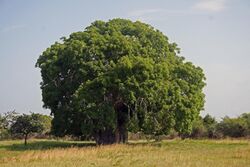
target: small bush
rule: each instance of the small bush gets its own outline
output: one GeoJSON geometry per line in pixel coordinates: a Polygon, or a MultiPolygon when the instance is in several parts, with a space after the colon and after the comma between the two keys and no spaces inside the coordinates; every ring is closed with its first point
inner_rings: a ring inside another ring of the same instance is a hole
{"type": "Polygon", "coordinates": [[[207,130],[204,125],[203,120],[200,118],[198,118],[198,119],[194,121],[191,134],[190,137],[193,138],[202,138],[206,137],[207,131],[207,130]]]}

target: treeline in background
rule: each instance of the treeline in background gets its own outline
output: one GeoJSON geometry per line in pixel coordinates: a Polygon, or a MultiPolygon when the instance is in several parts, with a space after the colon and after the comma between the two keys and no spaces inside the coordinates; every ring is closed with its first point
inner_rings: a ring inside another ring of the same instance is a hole
{"type": "Polygon", "coordinates": [[[231,118],[227,116],[226,116],[220,121],[216,121],[216,119],[210,115],[206,115],[204,118],[200,117],[193,123],[192,132],[189,137],[196,138],[221,138],[230,137],[234,138],[243,137],[250,137],[250,113],[243,113],[243,114],[235,118],[231,118]]]}
{"type": "MultiPolygon", "coordinates": [[[[231,118],[226,116],[219,121],[218,122],[215,118],[208,114],[206,116],[197,118],[193,123],[192,130],[190,134],[179,134],[173,130],[167,135],[162,136],[146,135],[142,133],[129,133],[129,139],[133,140],[144,139],[152,139],[159,140],[164,139],[185,138],[204,139],[208,138],[212,139],[229,138],[250,138],[250,113],[245,113],[235,118],[231,118]]],[[[24,114],[20,114],[14,111],[10,111],[2,114],[0,114],[0,140],[17,139],[25,138],[25,145],[28,138],[55,138],[51,132],[51,122],[53,118],[50,116],[36,113],[24,114]]],[[[76,138],[69,136],[67,136],[62,139],[79,140],[85,140],[82,138],[76,138]]]]}

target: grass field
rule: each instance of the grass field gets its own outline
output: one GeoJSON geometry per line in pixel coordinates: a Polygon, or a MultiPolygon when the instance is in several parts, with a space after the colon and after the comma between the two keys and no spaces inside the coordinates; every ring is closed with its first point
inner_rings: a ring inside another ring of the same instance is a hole
{"type": "Polygon", "coordinates": [[[154,167],[179,167],[177,166],[186,167],[245,167],[250,166],[250,141],[244,140],[173,140],[158,142],[153,142],[149,143],[145,142],[131,142],[126,145],[96,146],[94,143],[88,142],[73,142],[65,141],[43,140],[33,140],[28,142],[28,146],[23,146],[23,141],[18,140],[16,141],[0,141],[0,167],[30,167],[34,166],[39,167],[66,167],[82,166],[87,167],[98,166],[102,167],[119,166],[125,167],[132,166],[139,167],[143,166],[154,167]]]}

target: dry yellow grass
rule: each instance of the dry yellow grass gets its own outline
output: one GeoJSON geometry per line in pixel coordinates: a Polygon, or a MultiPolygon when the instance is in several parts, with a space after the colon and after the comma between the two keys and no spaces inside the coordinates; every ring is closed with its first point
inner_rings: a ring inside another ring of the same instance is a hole
{"type": "MultiPolygon", "coordinates": [[[[76,147],[56,148],[58,147],[35,149],[29,148],[29,150],[21,149],[20,148],[15,150],[16,145],[11,149],[8,150],[8,144],[5,144],[5,147],[0,148],[0,165],[2,167],[18,167],[22,166],[33,167],[33,166],[40,167],[44,166],[48,167],[61,166],[59,167],[78,166],[85,166],[83,167],[98,166],[102,167],[119,166],[125,167],[130,166],[141,167],[143,166],[154,167],[176,167],[180,166],[191,167],[234,167],[245,167],[250,166],[250,142],[245,140],[174,140],[172,141],[165,141],[158,143],[133,143],[126,145],[117,145],[94,147],[96,146],[86,147],[76,147]],[[1,155],[7,152],[12,152],[16,154],[5,156],[1,155]]],[[[32,141],[33,144],[38,141],[32,141]]]]}

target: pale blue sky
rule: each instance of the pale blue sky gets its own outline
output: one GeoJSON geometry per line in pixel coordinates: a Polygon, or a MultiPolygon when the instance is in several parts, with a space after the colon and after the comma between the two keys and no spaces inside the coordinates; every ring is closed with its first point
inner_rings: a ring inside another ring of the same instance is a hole
{"type": "Polygon", "coordinates": [[[171,0],[125,0],[87,0],[26,0],[22,1],[18,0],[0,0],[0,113],[15,109],[20,113],[32,111],[32,112],[49,113],[49,111],[42,108],[41,93],[39,83],[41,82],[40,71],[34,67],[38,56],[48,47],[63,36],[67,36],[72,32],[82,30],[95,20],[106,20],[119,17],[142,21],[150,24],[161,31],[170,38],[171,41],[177,43],[181,49],[181,53],[186,59],[203,68],[207,78],[207,87],[205,88],[206,100],[205,111],[202,111],[202,115],[208,113],[220,118],[226,115],[233,116],[237,116],[244,112],[250,112],[250,0],[171,0]]]}

